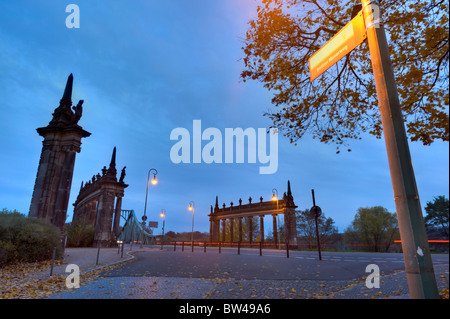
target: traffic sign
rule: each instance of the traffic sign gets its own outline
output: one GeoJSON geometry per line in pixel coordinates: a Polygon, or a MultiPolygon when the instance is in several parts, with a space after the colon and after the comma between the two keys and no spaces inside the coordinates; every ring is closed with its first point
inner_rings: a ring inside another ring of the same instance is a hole
{"type": "Polygon", "coordinates": [[[366,39],[366,33],[362,10],[355,17],[313,55],[309,58],[310,80],[311,82],[359,45],[366,39]]]}
{"type": "Polygon", "coordinates": [[[313,206],[310,210],[310,214],[314,217],[320,217],[322,213],[322,211],[320,207],[318,206],[313,206]]]}

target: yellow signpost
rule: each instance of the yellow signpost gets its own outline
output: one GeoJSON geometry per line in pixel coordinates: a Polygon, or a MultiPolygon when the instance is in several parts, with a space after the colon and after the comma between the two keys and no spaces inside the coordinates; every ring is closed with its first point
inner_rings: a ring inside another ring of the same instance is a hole
{"type": "Polygon", "coordinates": [[[385,32],[381,17],[379,4],[373,0],[361,0],[362,4],[361,14],[356,17],[328,42],[315,54],[309,59],[311,82],[318,76],[361,43],[366,37],[370,53],[385,141],[396,208],[410,297],[414,299],[439,299],[437,286],[417,188],[402,114],[385,32]],[[361,22],[363,27],[363,36],[361,32],[361,22]]]}
{"type": "Polygon", "coordinates": [[[361,11],[345,26],[330,40],[323,46],[309,59],[310,79],[311,82],[359,45],[366,39],[366,35],[364,21],[362,11],[361,11]]]}

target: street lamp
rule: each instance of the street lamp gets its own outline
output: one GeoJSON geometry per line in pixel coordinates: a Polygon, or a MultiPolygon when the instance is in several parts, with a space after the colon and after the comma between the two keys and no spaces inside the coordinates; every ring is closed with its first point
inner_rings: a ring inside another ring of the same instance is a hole
{"type": "Polygon", "coordinates": [[[160,215],[161,218],[163,218],[162,236],[161,245],[161,251],[163,248],[163,244],[164,238],[165,232],[164,234],[165,220],[165,213],[166,213],[165,209],[162,209],[160,215]]]}
{"type": "Polygon", "coordinates": [[[146,213],[147,201],[148,195],[148,191],[150,180],[150,174],[153,170],[154,171],[153,175],[152,184],[155,185],[157,184],[156,176],[158,173],[157,169],[151,168],[148,172],[147,187],[146,191],[145,206],[144,211],[144,215],[142,218],[143,222],[142,223],[144,227],[147,219],[146,213]]]}
{"type": "Polygon", "coordinates": [[[193,252],[194,243],[193,239],[194,223],[195,206],[195,202],[194,201],[190,201],[189,204],[189,210],[193,212],[192,215],[192,227],[191,238],[192,246],[192,250],[193,252]]]}
{"type": "MultiPolygon", "coordinates": [[[[277,203],[277,227],[279,227],[279,212],[278,214],[279,207],[278,192],[276,188],[275,188],[271,191],[273,192],[272,201],[276,201],[277,203]]],[[[277,234],[278,248],[280,248],[280,237],[277,230],[277,234]]]]}

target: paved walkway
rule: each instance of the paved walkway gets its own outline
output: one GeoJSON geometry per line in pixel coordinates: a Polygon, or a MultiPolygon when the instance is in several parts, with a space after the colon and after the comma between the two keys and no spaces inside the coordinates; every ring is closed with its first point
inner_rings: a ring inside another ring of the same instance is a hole
{"type": "MultiPolygon", "coordinates": [[[[260,280],[254,279],[250,280],[227,278],[201,278],[134,276],[100,277],[79,288],[56,294],[49,298],[78,299],[124,299],[128,298],[135,299],[143,298],[148,299],[242,299],[262,299],[266,298],[283,299],[325,298],[346,299],[365,299],[374,298],[378,299],[389,298],[404,299],[409,298],[405,271],[395,273],[381,277],[380,288],[367,288],[364,280],[359,279],[349,280],[260,280]]],[[[97,249],[93,248],[73,249],[66,249],[66,262],[76,264],[80,267],[81,273],[133,259],[129,247],[125,247],[123,259],[116,248],[106,248],[100,250],[98,266],[96,265],[97,249]]],[[[439,289],[448,288],[449,270],[448,264],[441,264],[434,266],[439,289]]],[[[159,248],[142,248],[134,245],[132,252],[155,250],[159,248]]],[[[66,265],[62,265],[54,269],[54,273],[64,273],[66,265]]]]}
{"type": "MultiPolygon", "coordinates": [[[[78,266],[81,274],[100,269],[134,259],[134,256],[130,253],[138,251],[145,251],[151,249],[146,247],[140,248],[139,245],[133,246],[131,252],[129,247],[123,251],[123,257],[121,252],[118,253],[118,248],[101,248],[100,251],[96,248],[65,248],[64,261],[61,265],[53,267],[53,275],[61,275],[66,276],[71,272],[66,272],[66,268],[68,264],[74,264],[78,266]],[[98,256],[98,263],[97,260],[97,254],[98,256]]],[[[50,273],[50,269],[34,274],[33,277],[41,279],[47,279],[50,273]]]]}

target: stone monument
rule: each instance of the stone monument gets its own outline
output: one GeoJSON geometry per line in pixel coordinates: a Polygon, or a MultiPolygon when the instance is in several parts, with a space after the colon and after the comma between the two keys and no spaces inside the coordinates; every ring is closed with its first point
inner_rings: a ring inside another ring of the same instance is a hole
{"type": "Polygon", "coordinates": [[[80,100],[76,106],[72,106],[72,99],[73,75],[70,74],[67,81],[63,96],[58,107],[54,110],[53,117],[48,126],[37,129],[38,134],[44,138],[38,169],[28,217],[41,218],[63,230],[65,224],[74,168],[76,153],[80,153],[81,139],[92,135],[77,124],[82,115],[82,106],[84,101],[80,100]]]}

